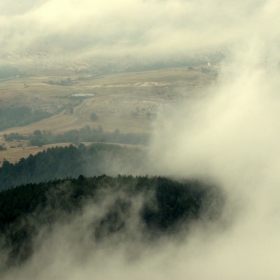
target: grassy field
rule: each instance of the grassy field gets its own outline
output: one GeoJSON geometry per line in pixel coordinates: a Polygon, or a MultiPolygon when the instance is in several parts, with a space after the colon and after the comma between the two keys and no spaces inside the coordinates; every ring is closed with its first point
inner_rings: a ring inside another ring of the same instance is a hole
{"type": "Polygon", "coordinates": [[[25,157],[43,149],[36,147],[27,147],[27,143],[5,143],[3,135],[13,132],[17,132],[21,134],[32,134],[35,129],[60,133],[73,129],[78,129],[86,125],[97,128],[102,125],[104,131],[114,131],[118,128],[122,133],[133,132],[152,132],[152,123],[159,109],[166,105],[184,100],[199,95],[203,89],[215,81],[216,77],[213,73],[203,73],[203,66],[190,70],[184,67],[150,71],[121,73],[106,75],[78,75],[74,69],[57,67],[45,69],[41,67],[30,68],[26,70],[27,76],[4,80],[0,81],[0,107],[25,105],[34,109],[46,110],[53,113],[53,117],[22,127],[13,127],[0,132],[0,144],[4,144],[9,150],[0,152],[0,162],[5,158],[14,162],[21,157],[25,157]],[[70,78],[72,82],[67,85],[48,84],[50,80],[56,83],[70,78]],[[72,94],[95,94],[88,98],[74,98],[72,94]],[[98,116],[98,120],[92,121],[90,116],[93,112],[98,116]],[[73,112],[63,109],[67,105],[74,106],[73,112]],[[23,147],[9,148],[18,145],[23,145],[23,147]]]}

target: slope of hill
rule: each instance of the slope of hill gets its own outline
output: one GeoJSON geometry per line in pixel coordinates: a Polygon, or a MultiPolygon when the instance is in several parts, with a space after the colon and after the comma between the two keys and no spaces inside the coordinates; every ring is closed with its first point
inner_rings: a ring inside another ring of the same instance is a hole
{"type": "Polygon", "coordinates": [[[138,177],[126,176],[110,177],[104,175],[88,178],[81,176],[77,179],[56,180],[45,183],[23,185],[14,189],[7,190],[0,193],[0,243],[1,253],[5,255],[6,261],[2,261],[1,266],[2,270],[12,265],[17,265],[29,259],[58,228],[66,226],[67,230],[63,235],[64,243],[67,236],[66,232],[74,234],[69,246],[79,245],[84,248],[84,254],[90,253],[98,244],[106,244],[110,242],[119,244],[129,240],[145,244],[156,243],[162,235],[174,236],[178,233],[186,232],[191,225],[196,222],[216,221],[219,217],[224,203],[224,196],[218,187],[195,180],[185,180],[180,182],[164,177],[138,177]]]}

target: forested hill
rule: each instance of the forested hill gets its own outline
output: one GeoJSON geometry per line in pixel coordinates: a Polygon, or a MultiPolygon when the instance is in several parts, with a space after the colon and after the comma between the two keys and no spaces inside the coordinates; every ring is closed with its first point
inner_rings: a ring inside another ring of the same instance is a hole
{"type": "Polygon", "coordinates": [[[110,240],[118,243],[122,240],[135,239],[145,242],[154,242],[160,237],[167,234],[173,236],[179,230],[187,230],[190,224],[196,221],[215,220],[220,216],[224,201],[223,195],[218,187],[212,186],[196,180],[175,181],[171,179],[162,177],[139,177],[125,176],[111,177],[104,175],[97,177],[88,177],[80,176],[76,179],[70,179],[56,180],[45,183],[23,185],[16,188],[0,192],[0,252],[6,254],[6,262],[0,263],[0,270],[12,265],[20,264],[31,257],[34,252],[34,244],[36,244],[36,250],[40,250],[40,242],[45,242],[50,234],[55,232],[55,228],[63,225],[67,228],[66,232],[75,233],[71,238],[72,245],[79,243],[86,248],[92,248],[92,244],[101,244],[110,240]]]}
{"type": "Polygon", "coordinates": [[[35,155],[30,155],[27,159],[22,158],[18,163],[14,164],[4,161],[0,171],[0,191],[5,189],[23,184],[45,182],[55,179],[59,179],[71,176],[76,179],[80,174],[87,176],[101,175],[103,173],[115,175],[120,174],[135,174],[138,170],[142,168],[145,157],[145,153],[141,150],[136,148],[128,148],[115,145],[99,144],[93,144],[88,147],[82,144],[77,148],[71,144],[69,147],[61,147],[49,148],[35,155]]]}

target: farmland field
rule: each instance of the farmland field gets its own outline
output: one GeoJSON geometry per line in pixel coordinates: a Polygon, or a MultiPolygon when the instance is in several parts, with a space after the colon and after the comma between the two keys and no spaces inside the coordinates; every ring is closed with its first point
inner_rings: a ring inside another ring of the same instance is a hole
{"type": "Polygon", "coordinates": [[[7,151],[0,151],[0,165],[4,158],[13,162],[20,158],[44,149],[44,147],[29,147],[28,141],[6,142],[3,135],[15,132],[25,135],[30,135],[36,130],[50,132],[54,134],[63,133],[72,129],[79,129],[87,125],[91,127],[98,128],[111,132],[117,130],[123,133],[133,133],[152,132],[154,121],[165,106],[174,103],[196,97],[203,92],[201,89],[210,85],[216,80],[217,67],[212,65],[210,73],[203,73],[203,65],[190,69],[186,67],[137,72],[129,72],[101,75],[97,74],[89,75],[80,74],[73,67],[37,68],[23,67],[19,70],[26,72],[26,76],[0,80],[0,107],[27,106],[34,110],[42,110],[52,113],[51,117],[25,126],[13,127],[0,131],[0,143],[6,147],[7,151]],[[86,97],[74,97],[78,95],[87,94],[92,96],[86,97]],[[90,118],[93,113],[96,119],[90,118]]]}

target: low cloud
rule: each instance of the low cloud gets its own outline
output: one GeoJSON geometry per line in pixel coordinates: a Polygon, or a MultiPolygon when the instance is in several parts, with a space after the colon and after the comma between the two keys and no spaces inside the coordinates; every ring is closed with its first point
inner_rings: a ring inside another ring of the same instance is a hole
{"type": "Polygon", "coordinates": [[[44,51],[54,55],[70,54],[75,57],[124,57],[128,55],[142,59],[167,59],[176,57],[182,57],[199,53],[216,51],[229,46],[251,35],[253,29],[256,34],[270,29],[267,35],[275,33],[270,24],[279,22],[278,16],[279,4],[275,1],[234,1],[230,0],[224,1],[215,0],[207,1],[202,0],[198,1],[158,1],[122,0],[117,2],[110,0],[106,0],[96,4],[89,0],[75,1],[67,1],[63,0],[55,1],[39,1],[25,2],[18,5],[13,2],[3,1],[0,7],[2,11],[0,18],[1,26],[0,37],[4,51],[22,52],[26,50],[35,52],[44,51]]]}
{"type": "MultiPolygon", "coordinates": [[[[186,275],[192,275],[191,279],[277,279],[279,272],[277,265],[277,255],[279,254],[278,237],[280,233],[279,212],[279,187],[280,179],[277,171],[280,167],[280,148],[279,144],[280,128],[278,121],[280,117],[279,78],[278,57],[273,50],[278,49],[269,41],[266,46],[262,41],[255,38],[251,38],[234,49],[232,56],[223,65],[217,83],[202,97],[191,100],[170,111],[168,119],[162,114],[160,126],[155,136],[153,145],[151,149],[151,157],[158,168],[158,172],[175,176],[185,176],[210,178],[219,181],[228,194],[229,202],[225,215],[232,218],[234,222],[230,230],[214,236],[218,239],[207,242],[201,251],[196,251],[199,257],[193,257],[190,261],[193,265],[187,264],[186,275]]],[[[200,233],[195,237],[201,246],[201,236],[205,235],[200,233]]],[[[186,244],[186,251],[190,250],[186,244]]]]}

